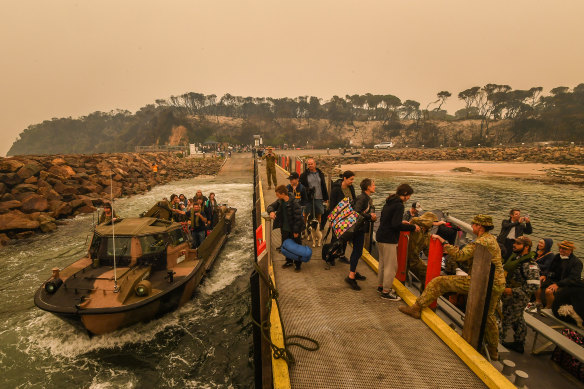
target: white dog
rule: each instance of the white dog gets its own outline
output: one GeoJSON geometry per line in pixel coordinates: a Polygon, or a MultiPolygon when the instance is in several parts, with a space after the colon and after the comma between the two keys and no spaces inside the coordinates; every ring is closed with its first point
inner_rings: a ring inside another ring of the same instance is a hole
{"type": "Polygon", "coordinates": [[[314,220],[309,221],[307,231],[309,232],[307,240],[311,240],[312,237],[313,244],[312,247],[320,247],[322,243],[322,233],[320,230],[320,224],[316,219],[312,219],[314,220]]]}

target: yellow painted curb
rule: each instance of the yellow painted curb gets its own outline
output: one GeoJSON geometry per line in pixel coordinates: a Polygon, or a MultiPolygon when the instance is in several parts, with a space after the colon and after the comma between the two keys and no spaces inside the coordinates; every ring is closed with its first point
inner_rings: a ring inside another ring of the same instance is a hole
{"type": "MultiPolygon", "coordinates": [[[[436,333],[461,359],[489,388],[517,388],[506,378],[478,352],[472,347],[457,333],[451,328],[430,309],[425,308],[422,313],[422,319],[432,331],[436,333]]],[[[410,306],[415,303],[416,298],[399,280],[394,279],[392,286],[398,295],[410,306]]],[[[368,251],[364,249],[361,257],[377,274],[378,270],[378,261],[370,255],[368,251]]]]}
{"type": "MultiPolygon", "coordinates": [[[[273,351],[272,352],[272,365],[273,387],[277,389],[287,389],[291,388],[289,372],[288,366],[285,360],[280,358],[278,359],[274,358],[273,351]]],[[[284,338],[282,328],[281,320],[276,302],[272,298],[272,309],[270,315],[270,336],[271,340],[277,347],[284,348],[284,338]]],[[[265,212],[265,205],[263,193],[261,177],[257,177],[259,178],[260,205],[262,212],[265,212]]],[[[268,267],[269,276],[272,280],[275,288],[276,286],[275,278],[273,268],[273,264],[269,262],[268,267]]],[[[264,242],[266,237],[265,219],[262,216],[262,230],[264,242]]]]}

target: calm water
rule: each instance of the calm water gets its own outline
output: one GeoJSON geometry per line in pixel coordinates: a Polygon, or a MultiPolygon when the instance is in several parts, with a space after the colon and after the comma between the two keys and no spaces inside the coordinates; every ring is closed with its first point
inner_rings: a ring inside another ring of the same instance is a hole
{"type": "MultiPolygon", "coordinates": [[[[480,213],[492,215],[495,226],[494,233],[499,234],[502,220],[507,218],[511,208],[521,208],[522,215],[529,214],[533,228],[532,241],[545,237],[554,239],[554,252],[558,252],[556,243],[564,239],[573,240],[577,247],[575,254],[584,260],[584,255],[579,255],[579,249],[584,249],[584,188],[570,185],[553,185],[503,178],[478,178],[458,177],[450,178],[411,176],[375,176],[377,190],[372,199],[379,213],[388,194],[394,193],[397,186],[402,183],[409,183],[414,189],[414,193],[406,205],[407,210],[413,201],[419,201],[424,211],[439,209],[469,223],[475,214],[480,213]]],[[[366,176],[360,174],[355,179],[356,183],[366,176]]]]}
{"type": "Polygon", "coordinates": [[[109,388],[194,387],[210,388],[221,387],[249,387],[254,382],[251,351],[252,331],[249,316],[249,278],[253,249],[253,239],[247,229],[251,223],[251,206],[252,184],[214,184],[206,180],[188,180],[158,187],[147,194],[117,201],[117,212],[124,216],[133,216],[148,208],[156,201],[173,193],[184,193],[192,197],[197,189],[202,189],[204,193],[215,192],[219,202],[227,202],[238,209],[236,227],[208,276],[197,290],[194,299],[177,311],[158,320],[124,329],[111,334],[90,338],[52,315],[35,308],[32,295],[42,282],[50,276],[50,269],[56,266],[61,268],[82,256],[86,248],[85,240],[91,229],[92,216],[85,216],[70,220],[55,233],[37,237],[0,250],[0,354],[0,388],[57,387],[109,388]]]}
{"type": "MultiPolygon", "coordinates": [[[[158,320],[124,329],[112,334],[90,338],[55,317],[36,308],[32,302],[35,289],[50,275],[50,269],[56,266],[61,268],[82,256],[86,248],[85,240],[91,230],[92,216],[85,216],[70,220],[55,233],[37,237],[0,250],[0,365],[2,369],[0,388],[48,387],[123,388],[177,387],[226,388],[251,387],[253,380],[251,347],[252,330],[249,318],[249,294],[248,277],[251,270],[253,243],[249,232],[252,189],[250,183],[223,184],[201,179],[177,182],[155,188],[151,193],[117,201],[118,212],[123,216],[133,216],[146,209],[157,200],[172,193],[192,195],[200,188],[205,193],[215,191],[220,202],[226,201],[238,208],[236,228],[209,275],[198,289],[194,299],[179,310],[158,320]]],[[[463,220],[469,221],[475,213],[489,213],[495,218],[498,233],[500,223],[510,208],[518,206],[532,217],[535,237],[552,237],[555,241],[566,238],[573,239],[580,248],[584,247],[583,189],[571,186],[555,186],[504,179],[472,179],[465,177],[444,179],[429,177],[385,177],[376,177],[377,189],[373,199],[379,211],[387,194],[402,182],[410,183],[416,192],[410,201],[420,201],[426,210],[437,208],[447,211],[463,220]]]]}

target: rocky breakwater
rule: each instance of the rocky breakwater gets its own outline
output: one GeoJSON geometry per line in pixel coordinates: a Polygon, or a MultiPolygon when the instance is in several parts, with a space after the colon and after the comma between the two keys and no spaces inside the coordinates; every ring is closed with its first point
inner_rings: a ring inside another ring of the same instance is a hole
{"type": "MultiPolygon", "coordinates": [[[[339,165],[403,160],[405,161],[448,160],[489,161],[500,162],[527,162],[572,165],[584,165],[584,147],[577,146],[557,147],[502,147],[450,148],[407,148],[384,150],[373,150],[365,151],[358,155],[346,156],[323,155],[315,156],[318,166],[328,174],[337,172],[339,165]]],[[[549,169],[548,174],[550,182],[584,184],[584,170],[576,169],[581,173],[577,174],[572,170],[558,169],[549,169]]]]}
{"type": "Polygon", "coordinates": [[[38,232],[49,232],[55,230],[60,219],[96,211],[96,207],[111,199],[111,193],[115,198],[137,194],[146,192],[156,185],[183,178],[188,178],[203,174],[216,175],[224,159],[216,158],[199,159],[191,158],[183,158],[167,153],[123,153],[115,154],[40,156],[19,156],[8,158],[0,158],[0,241],[3,245],[13,239],[20,239],[28,237],[38,232]],[[157,164],[158,172],[153,171],[153,164],[157,164]]]}

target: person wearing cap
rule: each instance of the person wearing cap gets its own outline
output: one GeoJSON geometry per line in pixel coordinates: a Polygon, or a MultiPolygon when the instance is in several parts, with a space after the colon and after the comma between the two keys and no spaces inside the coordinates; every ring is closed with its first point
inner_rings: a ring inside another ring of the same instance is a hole
{"type": "Polygon", "coordinates": [[[308,200],[306,189],[299,181],[299,175],[297,172],[293,172],[289,175],[288,179],[290,182],[286,187],[289,193],[289,196],[295,200],[302,208],[307,204],[308,200]]]}
{"type": "Polygon", "coordinates": [[[506,287],[501,298],[502,302],[502,317],[500,331],[500,338],[504,346],[519,353],[523,353],[527,331],[527,326],[524,319],[524,311],[532,295],[539,289],[540,283],[540,275],[539,268],[535,261],[535,252],[531,251],[532,243],[531,239],[525,235],[515,238],[513,246],[513,254],[503,262],[503,267],[506,277],[506,287]],[[514,334],[514,342],[505,342],[506,333],[509,328],[513,328],[514,334]]]}
{"type": "Polygon", "coordinates": [[[403,216],[403,220],[408,221],[408,222],[414,217],[418,217],[422,211],[423,210],[419,202],[413,202],[410,209],[406,211],[404,215],[403,216]]]}
{"type": "Polygon", "coordinates": [[[426,212],[419,217],[415,217],[410,220],[410,224],[419,226],[420,230],[411,232],[408,241],[408,251],[407,258],[409,271],[410,271],[420,280],[422,288],[425,288],[425,283],[427,266],[420,258],[420,253],[423,251],[427,256],[429,247],[430,237],[429,231],[438,220],[435,214],[431,212],[426,212]]]}
{"type": "Polygon", "coordinates": [[[529,216],[522,217],[519,209],[511,209],[509,215],[509,219],[502,221],[502,227],[497,239],[501,248],[502,254],[505,258],[511,255],[515,238],[527,234],[532,234],[533,230],[531,225],[529,216]]]}
{"type": "Polygon", "coordinates": [[[277,156],[273,152],[272,147],[267,147],[267,154],[261,157],[266,160],[266,170],[268,185],[268,189],[272,189],[272,180],[274,184],[274,188],[278,186],[276,174],[276,166],[277,156]]]}
{"type": "Polygon", "coordinates": [[[542,274],[541,281],[541,287],[536,293],[536,306],[542,306],[542,299],[545,294],[545,306],[547,309],[551,308],[555,294],[559,288],[571,286],[578,283],[581,280],[583,265],[582,261],[574,255],[575,246],[573,241],[563,240],[558,245],[559,249],[559,253],[555,255],[551,263],[548,271],[542,274]]]}
{"type": "Polygon", "coordinates": [[[111,222],[113,219],[114,223],[116,221],[118,217],[116,213],[112,209],[112,205],[109,203],[105,203],[103,207],[103,213],[101,213],[98,223],[99,224],[105,224],[111,222]]]}
{"type": "Polygon", "coordinates": [[[438,239],[444,246],[444,250],[454,260],[458,262],[470,262],[469,273],[463,276],[439,276],[430,281],[423,292],[412,306],[403,305],[399,307],[400,311],[415,318],[420,319],[422,309],[427,307],[440,296],[449,292],[455,292],[461,294],[468,294],[472,275],[472,263],[477,244],[485,247],[491,255],[491,262],[495,269],[493,282],[487,315],[487,321],[485,331],[485,340],[489,354],[492,360],[498,360],[497,348],[499,337],[499,333],[495,315],[495,310],[501,295],[505,288],[506,284],[500,249],[495,237],[489,232],[494,228],[491,215],[477,214],[472,221],[472,229],[477,239],[461,248],[447,243],[444,239],[437,235],[432,235],[432,239],[438,239]]]}

